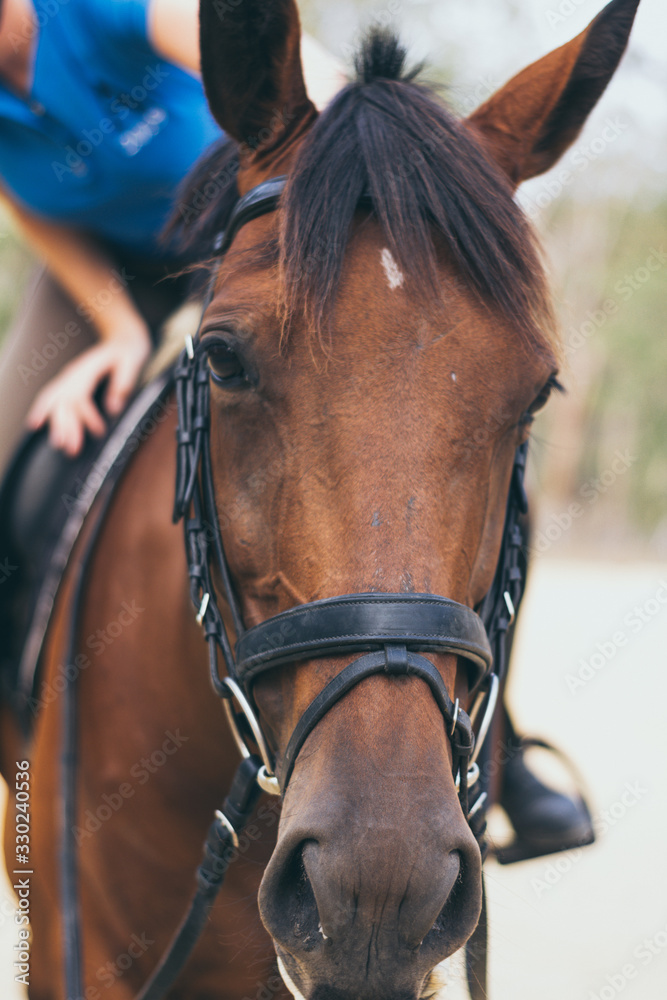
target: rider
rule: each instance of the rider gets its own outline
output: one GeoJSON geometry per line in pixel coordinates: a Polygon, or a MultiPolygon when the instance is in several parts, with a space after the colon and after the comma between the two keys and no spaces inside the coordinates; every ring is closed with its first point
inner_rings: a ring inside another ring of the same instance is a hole
{"type": "MultiPolygon", "coordinates": [[[[51,444],[72,457],[81,451],[86,434],[102,436],[106,418],[121,413],[149,356],[159,325],[187,296],[185,279],[163,280],[182,265],[175,250],[157,239],[171,208],[173,191],[205,147],[221,135],[208,111],[199,78],[197,0],[17,0],[0,0],[0,194],[26,239],[43,262],[5,345],[0,371],[3,429],[0,441],[0,475],[27,426],[36,429],[48,423],[51,444]],[[102,404],[95,392],[106,381],[102,404]]],[[[585,839],[588,821],[581,804],[542,785],[528,769],[516,738],[506,732],[509,750],[504,756],[501,799],[520,840],[557,845],[585,839]]],[[[332,58],[308,38],[303,51],[308,92],[322,106],[343,80],[332,58]]]]}
{"type": "MultiPolygon", "coordinates": [[[[210,115],[199,78],[198,0],[0,0],[0,193],[26,239],[46,266],[36,277],[5,347],[0,376],[4,423],[0,448],[0,470],[4,469],[22,433],[26,412],[32,429],[49,422],[51,443],[71,456],[81,451],[85,433],[103,435],[106,422],[92,399],[96,388],[108,378],[103,408],[110,417],[121,412],[150,353],[157,326],[186,297],[186,280],[159,281],[181,265],[173,248],[161,246],[159,236],[172,207],[172,194],[203,149],[222,134],[210,115]]],[[[321,105],[337,90],[343,79],[333,59],[311,39],[306,39],[303,53],[309,93],[321,105]]]]}

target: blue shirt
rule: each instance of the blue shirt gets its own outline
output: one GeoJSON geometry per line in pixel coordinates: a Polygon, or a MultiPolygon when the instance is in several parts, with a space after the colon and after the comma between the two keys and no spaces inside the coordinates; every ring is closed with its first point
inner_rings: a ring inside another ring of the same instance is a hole
{"type": "Polygon", "coordinates": [[[175,189],[204,148],[221,134],[208,110],[200,81],[160,58],[150,46],[147,35],[147,0],[33,0],[39,27],[32,89],[28,101],[11,91],[0,77],[0,181],[19,202],[43,217],[83,230],[123,249],[151,256],[164,255],[156,240],[171,210],[175,189]]]}

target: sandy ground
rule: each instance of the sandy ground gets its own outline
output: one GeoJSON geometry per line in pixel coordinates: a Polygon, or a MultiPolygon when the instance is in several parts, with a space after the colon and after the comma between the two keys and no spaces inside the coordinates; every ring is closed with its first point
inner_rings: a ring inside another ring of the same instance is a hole
{"type": "MultiPolygon", "coordinates": [[[[624,1000],[663,1000],[667,995],[667,856],[664,849],[667,818],[664,775],[667,752],[667,565],[558,562],[541,558],[534,567],[522,617],[511,700],[521,729],[552,739],[576,760],[590,788],[600,837],[593,848],[504,868],[491,862],[487,872],[490,918],[490,1000],[612,1000],[623,993],[624,1000]]],[[[17,939],[9,887],[0,889],[0,991],[3,1000],[18,1000],[24,996],[13,980],[11,950],[17,939]]],[[[467,995],[454,959],[449,975],[448,1000],[461,1000],[467,995]]]]}

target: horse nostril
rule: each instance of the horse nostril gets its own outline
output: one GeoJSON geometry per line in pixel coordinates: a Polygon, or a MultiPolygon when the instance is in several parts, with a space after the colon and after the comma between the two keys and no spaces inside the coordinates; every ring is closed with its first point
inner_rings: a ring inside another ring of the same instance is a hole
{"type": "Polygon", "coordinates": [[[451,852],[458,855],[459,869],[456,879],[441,911],[423,940],[420,947],[426,951],[432,950],[439,953],[449,952],[460,945],[461,928],[469,928],[468,934],[474,930],[479,913],[479,893],[473,891],[474,879],[469,871],[466,872],[465,853],[459,851],[451,852]]]}
{"type": "Polygon", "coordinates": [[[308,952],[322,942],[323,938],[317,906],[312,886],[305,867],[303,855],[306,846],[316,847],[317,841],[302,841],[291,853],[281,872],[276,884],[271,903],[272,918],[270,925],[273,936],[286,947],[308,952]]]}

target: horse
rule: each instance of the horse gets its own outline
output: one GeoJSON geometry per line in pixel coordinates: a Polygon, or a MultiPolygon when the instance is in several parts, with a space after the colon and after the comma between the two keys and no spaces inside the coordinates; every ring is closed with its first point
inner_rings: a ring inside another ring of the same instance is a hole
{"type": "MultiPolygon", "coordinates": [[[[216,257],[207,236],[225,228],[240,196],[246,211],[217,264],[195,348],[205,383],[212,500],[241,625],[250,629],[317,603],[333,601],[343,633],[360,594],[417,609],[419,595],[472,612],[481,607],[497,573],[516,452],[526,445],[534,416],[557,383],[558,338],[536,239],[513,197],[517,184],[550,168],[575,139],[622,57],[639,0],[612,0],[580,35],[520,72],[465,120],[458,120],[405,64],[405,52],[393,36],[373,32],[359,53],[356,76],[320,115],[306,95],[299,55],[300,27],[294,0],[247,0],[236,6],[201,0],[202,75],[211,110],[230,141],[201,164],[180,207],[204,256],[216,257]],[[253,214],[253,192],[280,176],[280,196],[253,214]]],[[[8,872],[19,870],[14,821],[20,776],[29,775],[31,815],[29,890],[31,1000],[62,999],[73,920],[80,915],[82,998],[131,1000],[150,976],[188,903],[205,833],[237,770],[238,749],[210,680],[206,645],[191,606],[189,566],[181,528],[173,522],[177,416],[173,393],[130,459],[109,502],[89,515],[58,593],[43,654],[34,729],[27,743],[9,721],[3,727],[2,766],[10,791],[4,847],[8,872]],[[59,856],[66,838],[76,841],[77,891],[72,913],[64,911],[59,856]],[[63,818],[62,746],[75,739],[77,813],[63,818]],[[76,685],[77,716],[62,712],[65,694],[76,685]]],[[[262,800],[237,846],[237,856],[186,967],[167,995],[197,1000],[299,997],[316,1000],[415,1000],[433,993],[433,969],[467,942],[481,918],[481,852],[457,790],[452,735],[470,708],[475,686],[468,659],[449,647],[431,649],[426,663],[417,664],[412,673],[372,668],[309,727],[285,771],[291,739],[310,705],[351,666],[348,649],[301,653],[256,674],[250,695],[284,794],[262,800]]],[[[211,567],[211,593],[230,636],[236,627],[220,566],[211,567]]],[[[387,668],[400,655],[394,645],[383,652],[387,668]]]]}

